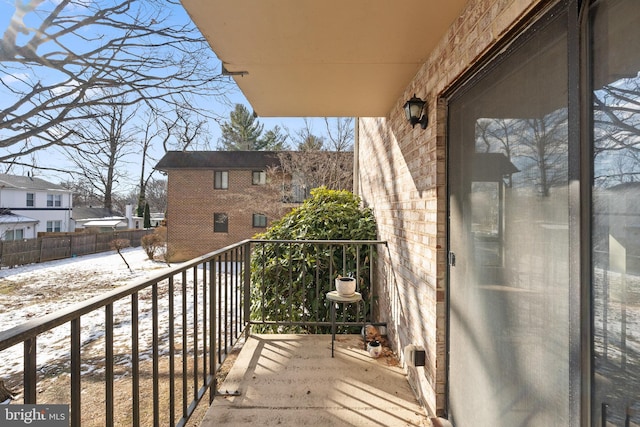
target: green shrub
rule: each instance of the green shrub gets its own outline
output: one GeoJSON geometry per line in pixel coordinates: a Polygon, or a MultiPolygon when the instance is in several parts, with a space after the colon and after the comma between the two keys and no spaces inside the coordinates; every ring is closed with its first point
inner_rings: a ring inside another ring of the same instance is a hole
{"type": "MultiPolygon", "coordinates": [[[[333,289],[333,280],[339,275],[358,274],[358,288],[365,300],[364,311],[368,315],[370,308],[367,303],[370,286],[369,281],[373,246],[366,245],[348,246],[337,244],[316,245],[267,243],[257,245],[252,255],[252,270],[251,311],[253,320],[282,321],[329,321],[329,307],[325,300],[325,293],[333,289]]],[[[313,190],[309,199],[276,222],[264,233],[255,238],[270,240],[376,240],[376,225],[371,209],[361,207],[360,198],[347,191],[340,191],[318,188],[313,190]]],[[[256,327],[256,332],[306,332],[306,328],[256,327]]],[[[347,320],[354,321],[356,314],[354,305],[348,313],[347,320]]]]}

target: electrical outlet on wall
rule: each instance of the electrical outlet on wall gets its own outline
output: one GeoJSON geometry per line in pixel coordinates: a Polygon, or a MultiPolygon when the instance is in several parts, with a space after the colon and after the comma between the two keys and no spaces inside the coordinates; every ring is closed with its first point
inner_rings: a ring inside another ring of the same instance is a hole
{"type": "Polygon", "coordinates": [[[426,362],[426,352],[422,347],[411,344],[404,347],[404,356],[405,362],[408,366],[417,367],[425,366],[426,362]]]}

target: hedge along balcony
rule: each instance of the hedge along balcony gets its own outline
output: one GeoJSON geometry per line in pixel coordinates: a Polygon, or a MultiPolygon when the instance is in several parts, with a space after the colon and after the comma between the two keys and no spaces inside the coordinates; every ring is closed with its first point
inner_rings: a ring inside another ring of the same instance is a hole
{"type": "Polygon", "coordinates": [[[312,240],[306,241],[284,240],[252,240],[253,247],[251,259],[251,274],[250,323],[254,332],[301,333],[330,333],[330,307],[325,298],[327,292],[334,290],[334,280],[338,275],[355,277],[357,282],[356,289],[363,297],[363,304],[347,306],[343,314],[341,324],[361,327],[364,321],[373,322],[373,308],[377,300],[374,277],[377,246],[385,243],[380,241],[312,240]]]}
{"type": "Polygon", "coordinates": [[[250,324],[252,328],[275,331],[329,333],[329,310],[323,296],[332,289],[332,277],[353,273],[365,300],[360,312],[347,312],[342,320],[347,325],[360,325],[364,319],[371,320],[372,308],[376,299],[373,273],[377,246],[385,242],[373,241],[272,241],[246,240],[187,262],[148,280],[140,281],[43,317],[35,319],[0,333],[0,356],[10,353],[16,345],[22,344],[23,364],[21,377],[13,376],[6,384],[14,390],[22,391],[22,403],[70,403],[71,426],[87,425],[97,412],[83,411],[83,405],[103,405],[102,416],[97,425],[109,426],[126,424],[184,426],[208,390],[210,403],[215,396],[215,375],[229,352],[250,324]],[[56,402],[38,402],[38,390],[49,367],[38,364],[38,350],[47,344],[47,332],[58,327],[68,328],[67,346],[69,352],[54,363],[59,367],[58,379],[69,391],[56,397],[56,402]],[[83,381],[104,383],[103,392],[97,395],[81,393],[83,381]],[[86,330],[82,320],[92,316],[103,317],[102,330],[86,330]],[[104,360],[101,375],[92,375],[86,365],[96,360],[97,350],[104,360]],[[115,404],[115,396],[130,403],[124,411],[115,404]],[[160,372],[163,364],[168,365],[167,372],[160,372]]]}

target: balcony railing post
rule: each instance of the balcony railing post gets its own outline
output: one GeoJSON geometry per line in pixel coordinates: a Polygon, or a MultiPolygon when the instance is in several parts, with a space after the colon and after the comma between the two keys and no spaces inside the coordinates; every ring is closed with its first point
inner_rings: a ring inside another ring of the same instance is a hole
{"type": "Polygon", "coordinates": [[[188,309],[187,286],[187,276],[186,270],[182,272],[181,285],[181,317],[182,335],[183,339],[181,361],[182,359],[182,415],[185,419],[188,418],[188,342],[186,338],[188,335],[188,309]]]}
{"type": "Polygon", "coordinates": [[[169,401],[170,427],[173,427],[176,413],[175,402],[176,398],[175,385],[175,328],[174,324],[175,314],[175,304],[174,291],[175,287],[173,275],[168,280],[168,299],[169,303],[168,310],[168,314],[169,323],[168,321],[169,344],[169,401]]]}
{"type": "Polygon", "coordinates": [[[81,328],[80,319],[79,317],[71,321],[71,415],[70,413],[72,427],[79,427],[82,425],[81,418],[81,328]]]}
{"type": "Polygon", "coordinates": [[[139,315],[138,305],[139,301],[137,292],[131,295],[131,352],[132,374],[132,425],[136,427],[140,425],[140,369],[139,346],[139,315]]]}
{"type": "Polygon", "coordinates": [[[24,404],[36,404],[36,385],[37,381],[36,374],[36,337],[24,341],[24,370],[23,374],[24,380],[24,404]]]}
{"type": "Polygon", "coordinates": [[[113,304],[108,304],[105,308],[105,377],[105,425],[110,426],[114,425],[114,326],[113,317],[114,315],[113,304]]]}
{"type": "MultiPolygon", "coordinates": [[[[250,323],[250,317],[251,315],[250,310],[251,306],[250,302],[251,296],[250,288],[251,284],[251,243],[247,242],[245,245],[243,265],[243,291],[244,299],[243,297],[244,313],[244,321],[245,325],[250,323]]],[[[250,328],[247,328],[246,330],[247,338],[250,333],[250,328]]]]}
{"type": "Polygon", "coordinates": [[[201,298],[202,302],[202,374],[203,386],[207,386],[209,381],[208,374],[208,332],[208,298],[207,291],[208,293],[207,266],[206,262],[202,264],[202,294],[201,298]]]}
{"type": "Polygon", "coordinates": [[[159,418],[160,414],[159,389],[159,338],[158,327],[159,323],[158,304],[158,287],[157,283],[152,286],[152,384],[153,406],[153,423],[154,427],[158,427],[160,423],[159,418]]]}
{"type": "Polygon", "coordinates": [[[210,260],[209,263],[210,279],[209,284],[210,288],[209,295],[210,300],[209,303],[210,316],[209,339],[210,344],[209,357],[210,370],[212,377],[212,385],[210,390],[209,401],[210,405],[213,401],[217,390],[217,382],[215,374],[217,369],[217,364],[216,349],[218,345],[216,339],[217,323],[218,319],[216,313],[217,302],[216,269],[216,264],[214,260],[210,260]]]}
{"type": "Polygon", "coordinates": [[[199,357],[198,356],[199,341],[198,316],[198,267],[194,265],[193,270],[193,312],[192,316],[193,318],[193,327],[192,334],[193,346],[192,350],[193,358],[193,399],[197,401],[199,385],[198,384],[199,357]]]}

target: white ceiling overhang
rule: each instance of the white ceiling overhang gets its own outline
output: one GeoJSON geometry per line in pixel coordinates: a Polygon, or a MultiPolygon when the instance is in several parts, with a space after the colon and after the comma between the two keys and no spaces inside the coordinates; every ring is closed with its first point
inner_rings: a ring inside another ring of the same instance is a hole
{"type": "Polygon", "coordinates": [[[258,115],[266,117],[386,116],[431,52],[463,9],[468,0],[180,0],[223,64],[224,68],[230,73],[258,115]]]}

